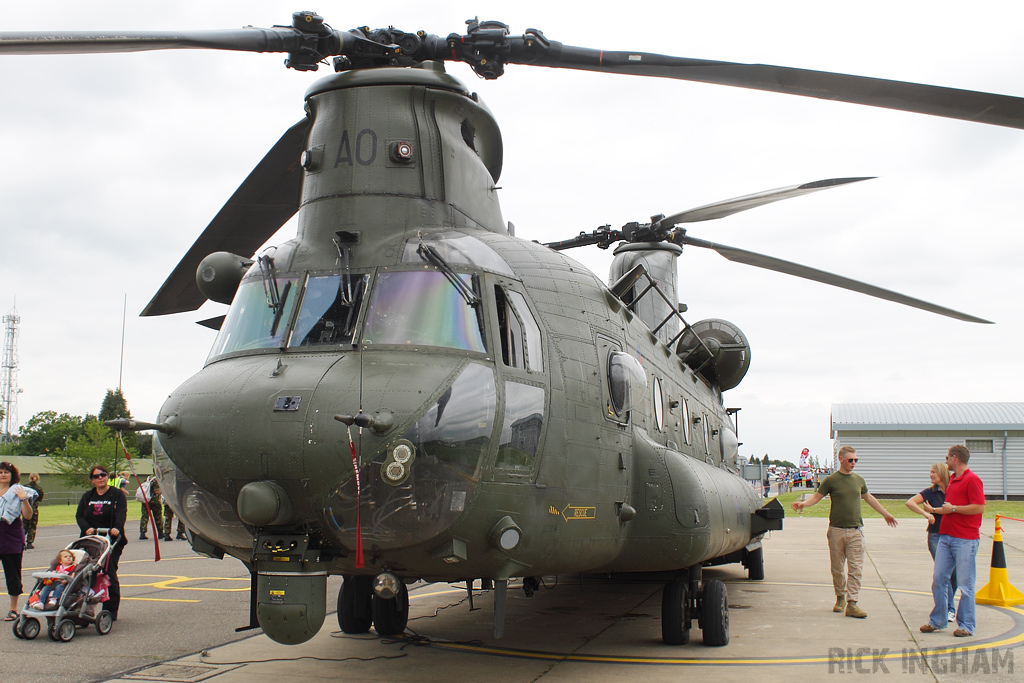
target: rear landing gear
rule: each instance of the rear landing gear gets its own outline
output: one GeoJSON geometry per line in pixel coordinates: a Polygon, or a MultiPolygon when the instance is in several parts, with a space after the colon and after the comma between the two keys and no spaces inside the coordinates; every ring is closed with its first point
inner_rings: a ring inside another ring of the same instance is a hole
{"type": "Polygon", "coordinates": [[[696,617],[702,631],[704,645],[716,647],[726,646],[729,642],[728,596],[725,584],[717,579],[707,581],[701,586],[700,567],[690,568],[687,578],[673,579],[666,584],[662,596],[662,630],[663,642],[668,645],[684,645],[689,643],[692,620],[696,617]]]}

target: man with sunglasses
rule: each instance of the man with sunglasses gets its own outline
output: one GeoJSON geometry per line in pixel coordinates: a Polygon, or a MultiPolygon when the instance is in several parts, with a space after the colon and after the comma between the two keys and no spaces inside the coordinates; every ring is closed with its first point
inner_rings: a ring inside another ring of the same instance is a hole
{"type": "Polygon", "coordinates": [[[844,446],[838,451],[839,470],[825,478],[811,497],[804,501],[796,501],[792,505],[795,512],[813,506],[826,496],[830,496],[829,528],[827,534],[833,582],[836,598],[833,612],[844,612],[847,617],[865,618],[868,614],[858,606],[864,551],[863,521],[861,511],[861,499],[880,513],[890,527],[898,526],[896,519],[869,493],[864,479],[852,471],[858,460],[855,449],[850,446],[844,446]]]}
{"type": "Polygon", "coordinates": [[[110,583],[108,591],[109,598],[104,607],[116,621],[120,599],[119,581],[117,575],[118,562],[124,546],[127,542],[124,532],[127,515],[127,502],[124,492],[118,487],[110,486],[108,469],[101,465],[95,465],[90,470],[90,484],[94,487],[85,492],[80,500],[76,514],[76,520],[83,536],[95,534],[97,529],[109,529],[110,539],[112,546],[105,571],[110,583]]]}

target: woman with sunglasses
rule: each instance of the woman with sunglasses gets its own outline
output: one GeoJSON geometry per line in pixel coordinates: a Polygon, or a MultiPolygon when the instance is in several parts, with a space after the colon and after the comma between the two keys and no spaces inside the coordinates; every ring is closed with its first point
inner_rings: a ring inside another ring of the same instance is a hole
{"type": "Polygon", "coordinates": [[[124,492],[117,488],[109,485],[109,472],[103,465],[95,465],[90,470],[90,482],[93,488],[84,493],[77,508],[76,520],[83,536],[95,534],[97,529],[108,529],[112,546],[107,562],[105,572],[110,581],[108,592],[109,598],[105,606],[116,622],[120,599],[120,589],[117,574],[118,561],[124,546],[127,542],[124,531],[127,515],[127,502],[124,492]]]}
{"type": "Polygon", "coordinates": [[[22,558],[25,540],[24,529],[22,520],[31,518],[33,511],[27,490],[19,484],[20,476],[17,467],[8,462],[0,462],[0,556],[6,583],[6,589],[10,599],[10,609],[3,621],[13,621],[18,618],[18,603],[23,587],[21,578],[22,568],[22,558]]]}

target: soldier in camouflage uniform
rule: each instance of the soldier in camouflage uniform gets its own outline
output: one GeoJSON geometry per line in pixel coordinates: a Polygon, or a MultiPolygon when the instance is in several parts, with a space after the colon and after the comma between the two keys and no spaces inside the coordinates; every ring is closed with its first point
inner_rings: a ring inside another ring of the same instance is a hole
{"type": "Polygon", "coordinates": [[[163,529],[162,500],[159,485],[155,477],[150,477],[149,483],[148,509],[146,503],[142,503],[141,509],[140,526],[140,540],[147,540],[148,538],[146,534],[149,523],[150,512],[152,513],[157,531],[157,538],[163,538],[163,529]]]}
{"type": "Polygon", "coordinates": [[[43,500],[44,493],[39,483],[39,477],[38,473],[31,473],[27,487],[35,490],[39,494],[31,503],[33,511],[32,518],[23,522],[26,537],[25,550],[35,549],[33,544],[35,539],[38,521],[38,510],[40,502],[43,500]]]}
{"type": "Polygon", "coordinates": [[[164,498],[163,511],[164,509],[164,529],[163,540],[167,541],[178,540],[187,540],[185,533],[185,527],[180,518],[178,519],[177,532],[176,538],[171,536],[173,523],[175,516],[173,511],[164,498]]]}

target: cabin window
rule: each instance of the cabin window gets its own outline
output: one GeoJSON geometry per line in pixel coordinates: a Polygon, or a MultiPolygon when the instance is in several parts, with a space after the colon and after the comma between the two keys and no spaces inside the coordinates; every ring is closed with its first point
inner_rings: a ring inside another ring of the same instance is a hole
{"type": "MultiPolygon", "coordinates": [[[[432,270],[385,272],[378,274],[371,297],[361,342],[365,345],[406,345],[447,347],[477,352],[485,352],[482,321],[479,304],[471,304],[455,285],[447,279],[444,273],[432,270]]],[[[467,287],[477,291],[477,278],[465,274],[457,275],[467,287]]]]}
{"type": "Polygon", "coordinates": [[[514,382],[505,382],[505,406],[504,419],[497,452],[496,466],[501,469],[527,473],[532,471],[534,462],[539,449],[544,420],[544,390],[540,387],[514,382]]]}
{"type": "Polygon", "coordinates": [[[294,308],[298,290],[298,277],[287,277],[276,277],[265,284],[261,278],[254,278],[242,283],[232,302],[210,354],[209,359],[234,352],[281,347],[294,308]],[[276,284],[280,305],[275,308],[270,305],[266,287],[276,284]]]}
{"type": "Polygon", "coordinates": [[[621,416],[641,402],[646,393],[647,387],[647,380],[643,368],[636,359],[626,353],[618,352],[612,352],[609,356],[608,370],[609,390],[611,401],[611,406],[615,414],[621,416]]]}
{"type": "Polygon", "coordinates": [[[663,401],[661,381],[658,377],[653,377],[653,405],[655,426],[658,431],[662,431],[664,426],[664,420],[663,401]]]}
{"type": "Polygon", "coordinates": [[[691,442],[691,421],[688,403],[688,399],[683,398],[682,402],[683,424],[683,431],[684,441],[688,446],[691,442]]]}
{"type": "Polygon", "coordinates": [[[508,367],[524,369],[533,372],[541,372],[543,368],[543,356],[540,329],[529,308],[524,297],[521,293],[505,289],[500,286],[495,286],[495,302],[498,316],[499,336],[503,363],[508,367]]]}
{"type": "Polygon", "coordinates": [[[336,274],[317,276],[310,276],[305,287],[289,346],[336,345],[351,344],[359,310],[368,277],[364,275],[346,277],[336,274]]]}
{"type": "Polygon", "coordinates": [[[704,443],[704,447],[706,455],[710,455],[710,447],[711,431],[707,414],[704,413],[701,422],[703,431],[704,443]]]}

